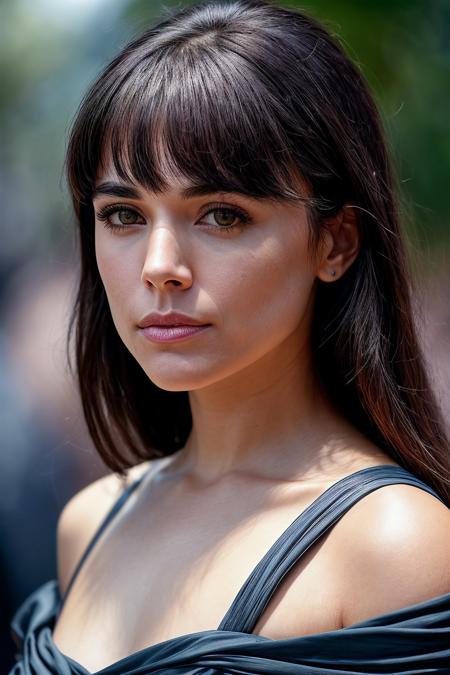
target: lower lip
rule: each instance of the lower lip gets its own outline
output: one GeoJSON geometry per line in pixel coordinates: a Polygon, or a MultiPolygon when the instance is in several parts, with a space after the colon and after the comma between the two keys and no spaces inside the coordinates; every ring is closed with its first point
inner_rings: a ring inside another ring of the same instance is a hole
{"type": "Polygon", "coordinates": [[[194,326],[190,325],[170,326],[166,327],[158,326],[152,326],[141,329],[144,336],[152,342],[171,342],[183,340],[198,334],[202,332],[211,325],[209,324],[203,325],[194,326]]]}

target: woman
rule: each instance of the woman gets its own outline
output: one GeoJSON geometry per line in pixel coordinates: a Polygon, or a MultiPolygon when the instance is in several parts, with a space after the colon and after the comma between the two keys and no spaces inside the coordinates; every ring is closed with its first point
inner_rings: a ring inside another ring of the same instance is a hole
{"type": "Polygon", "coordinates": [[[391,172],[376,109],[359,72],[328,32],[305,14],[258,0],[210,1],[175,13],[128,44],[91,86],[75,119],[67,151],[67,175],[80,230],[82,268],[75,320],[77,370],[86,419],[98,450],[113,473],[80,491],[65,507],[58,525],[58,579],[41,588],[18,610],[12,625],[20,653],[13,673],[326,673],[450,673],[449,448],[415,337],[403,236],[398,223],[391,172]]]}

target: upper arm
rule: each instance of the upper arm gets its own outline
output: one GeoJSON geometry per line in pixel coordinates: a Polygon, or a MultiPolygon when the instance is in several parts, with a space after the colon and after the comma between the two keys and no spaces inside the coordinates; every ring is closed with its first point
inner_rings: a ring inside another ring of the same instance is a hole
{"type": "MultiPolygon", "coordinates": [[[[59,517],[57,527],[57,560],[58,582],[60,594],[64,595],[70,580],[83,553],[103,520],[124,489],[124,481],[117,474],[111,473],[95,481],[77,493],[66,503],[59,517]]],[[[128,471],[127,481],[136,479],[147,467],[148,461],[133,468],[128,471]]]]}
{"type": "Polygon", "coordinates": [[[396,484],[379,488],[365,497],[353,507],[342,521],[340,561],[340,577],[342,581],[342,626],[348,626],[382,614],[388,613],[450,592],[450,510],[440,501],[420,488],[403,484],[396,484]]]}

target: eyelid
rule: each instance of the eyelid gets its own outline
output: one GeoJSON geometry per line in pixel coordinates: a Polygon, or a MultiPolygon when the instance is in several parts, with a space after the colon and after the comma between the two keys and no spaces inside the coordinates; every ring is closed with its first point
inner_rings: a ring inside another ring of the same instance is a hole
{"type": "MultiPolygon", "coordinates": [[[[247,211],[237,204],[233,202],[214,201],[203,205],[199,210],[199,212],[196,218],[200,218],[217,209],[228,209],[237,211],[244,222],[245,222],[251,219],[250,215],[247,211]]],[[[146,221],[146,216],[142,214],[136,206],[127,202],[112,202],[96,209],[94,207],[95,214],[100,220],[104,220],[106,216],[114,213],[114,211],[125,210],[129,210],[134,212],[146,221]]]]}
{"type": "Polygon", "coordinates": [[[107,204],[96,211],[95,210],[95,214],[98,219],[102,221],[106,221],[109,216],[113,215],[118,212],[123,211],[130,211],[135,213],[144,220],[146,219],[135,207],[129,204],[121,203],[113,203],[111,204],[107,204]]]}
{"type": "Polygon", "coordinates": [[[199,219],[212,211],[221,209],[226,210],[235,211],[240,214],[243,219],[249,219],[250,216],[245,209],[234,203],[218,202],[212,202],[207,204],[202,212],[199,216],[199,219]]]}

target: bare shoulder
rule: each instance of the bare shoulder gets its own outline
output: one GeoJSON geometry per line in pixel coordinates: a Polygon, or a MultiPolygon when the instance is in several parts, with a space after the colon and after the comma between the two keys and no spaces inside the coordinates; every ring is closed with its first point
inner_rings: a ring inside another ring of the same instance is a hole
{"type": "Polygon", "coordinates": [[[339,522],[338,551],[339,577],[342,581],[342,626],[348,626],[372,617],[425,601],[450,592],[450,509],[438,499],[420,488],[405,483],[381,486],[357,502],[339,522]]]}
{"type": "Polygon", "coordinates": [[[58,577],[60,592],[64,593],[77,563],[94,534],[109,511],[128,485],[141,477],[149,468],[152,461],[146,461],[129,469],[125,478],[115,473],[110,473],[103,477],[94,481],[75,494],[66,504],[60,514],[57,527],[57,557],[58,577]]]}

